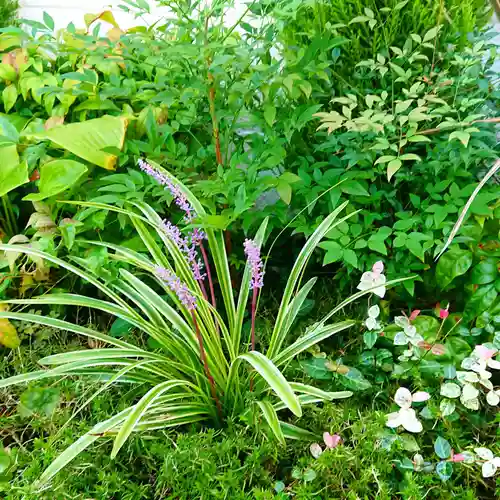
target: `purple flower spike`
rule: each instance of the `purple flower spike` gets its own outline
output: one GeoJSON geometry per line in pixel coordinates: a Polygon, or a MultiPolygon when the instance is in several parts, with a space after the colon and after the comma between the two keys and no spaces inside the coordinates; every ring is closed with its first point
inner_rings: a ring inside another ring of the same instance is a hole
{"type": "Polygon", "coordinates": [[[190,235],[191,243],[196,246],[200,246],[203,240],[206,239],[206,233],[201,230],[197,228],[194,228],[190,235]]]}
{"type": "Polygon", "coordinates": [[[155,272],[157,276],[166,283],[173,293],[175,293],[183,305],[190,311],[196,310],[196,301],[195,297],[191,294],[190,290],[180,280],[177,276],[167,269],[160,266],[155,266],[155,272]]]}
{"type": "Polygon", "coordinates": [[[252,276],[250,283],[250,289],[258,289],[263,287],[263,279],[264,275],[263,266],[262,260],[260,254],[260,249],[253,240],[246,239],[244,243],[244,250],[251,268],[252,276]]]}
{"type": "Polygon", "coordinates": [[[139,158],[138,163],[139,168],[148,175],[156,180],[170,192],[175,202],[180,209],[185,212],[184,219],[187,224],[191,223],[196,216],[196,214],[193,208],[188,201],[186,197],[179,187],[174,184],[171,179],[162,173],[145,161],[139,158]]]}
{"type": "MultiPolygon", "coordinates": [[[[181,251],[185,256],[188,263],[192,270],[195,279],[199,281],[204,279],[205,275],[201,273],[203,266],[197,255],[194,243],[190,244],[188,238],[183,237],[179,228],[170,222],[165,220],[161,225],[162,230],[166,235],[181,251]]],[[[191,235],[191,241],[193,241],[196,228],[191,235]]],[[[200,236],[199,230],[196,234],[198,239],[200,236]]]]}

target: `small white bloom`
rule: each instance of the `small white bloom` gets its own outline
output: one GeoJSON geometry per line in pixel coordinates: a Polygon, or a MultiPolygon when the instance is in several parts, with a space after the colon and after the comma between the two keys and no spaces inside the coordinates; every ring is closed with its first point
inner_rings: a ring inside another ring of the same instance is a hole
{"type": "Polygon", "coordinates": [[[427,400],[431,397],[427,392],[419,391],[413,394],[406,388],[402,387],[396,391],[394,399],[397,405],[400,406],[400,410],[387,415],[387,420],[386,424],[388,427],[395,428],[401,426],[408,431],[414,433],[421,432],[423,428],[421,422],[417,419],[415,411],[411,408],[412,402],[422,402],[427,400]]]}
{"type": "Polygon", "coordinates": [[[318,443],[314,443],[310,445],[310,451],[313,458],[317,459],[323,452],[322,448],[321,447],[318,443]]]}
{"type": "Polygon", "coordinates": [[[482,474],[484,478],[486,478],[494,476],[500,466],[500,457],[495,457],[493,453],[489,449],[482,447],[473,449],[480,459],[485,460],[482,466],[482,474]]]}
{"type": "Polygon", "coordinates": [[[362,276],[359,284],[356,288],[362,291],[368,290],[374,288],[371,292],[382,298],[385,296],[386,289],[385,285],[386,281],[386,277],[382,274],[371,272],[365,272],[362,276]]]}

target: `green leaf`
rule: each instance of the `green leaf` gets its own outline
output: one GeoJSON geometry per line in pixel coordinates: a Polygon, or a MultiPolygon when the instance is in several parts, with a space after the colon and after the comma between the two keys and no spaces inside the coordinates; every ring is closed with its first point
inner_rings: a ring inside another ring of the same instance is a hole
{"type": "Polygon", "coordinates": [[[33,193],[26,196],[23,200],[34,201],[40,201],[49,197],[54,196],[76,184],[79,180],[88,170],[86,166],[79,162],[71,160],[54,160],[43,165],[40,169],[40,176],[39,193],[33,193]]]}
{"type": "Polygon", "coordinates": [[[43,15],[43,19],[45,24],[50,30],[54,30],[54,26],[55,26],[53,18],[46,12],[44,10],[43,15]]]}
{"type": "Polygon", "coordinates": [[[427,42],[435,38],[439,30],[439,26],[435,26],[437,27],[432,28],[426,32],[423,39],[423,43],[427,42]]]}
{"type": "MultiPolygon", "coordinates": [[[[413,103],[413,99],[409,99],[401,102],[398,102],[395,107],[395,114],[399,114],[407,110],[412,103],[413,103]]],[[[404,71],[398,66],[394,64],[391,64],[391,67],[397,72],[399,76],[405,76],[404,71]],[[400,74],[402,70],[403,74],[400,74]],[[401,71],[398,70],[401,69],[401,71]],[[400,69],[395,69],[398,68],[400,69]]]]}
{"type": "Polygon", "coordinates": [[[441,289],[445,288],[457,277],[465,274],[472,265],[473,255],[471,251],[457,249],[459,250],[451,250],[442,255],[436,267],[436,280],[441,289]]]}
{"type": "Polygon", "coordinates": [[[400,169],[402,165],[402,161],[398,159],[396,159],[389,162],[387,168],[387,173],[388,181],[390,181],[394,174],[400,169]]]}
{"type": "Polygon", "coordinates": [[[451,463],[450,462],[440,461],[436,466],[436,472],[441,480],[443,481],[447,481],[452,475],[453,471],[453,467],[451,463]]]}
{"type": "Polygon", "coordinates": [[[496,259],[492,258],[480,262],[480,263],[473,267],[471,275],[471,283],[479,285],[487,284],[492,282],[496,279],[498,275],[498,271],[497,266],[498,264],[496,259]]]}
{"type": "Polygon", "coordinates": [[[417,155],[412,153],[408,153],[400,156],[399,159],[406,161],[410,160],[421,161],[421,158],[417,155]]]}
{"type": "Polygon", "coordinates": [[[399,437],[399,441],[400,441],[404,450],[411,452],[417,452],[421,449],[420,448],[414,436],[407,434],[401,434],[399,437]]]}
{"type": "Polygon", "coordinates": [[[256,351],[252,351],[246,354],[240,355],[237,359],[245,360],[261,375],[276,394],[295,415],[299,417],[302,415],[302,410],[298,399],[287,381],[277,367],[273,364],[271,360],[262,354],[256,351]]]}
{"type": "Polygon", "coordinates": [[[147,412],[151,406],[161,395],[170,390],[180,386],[188,386],[187,382],[183,380],[168,380],[157,385],[148,391],[140,400],[137,404],[133,406],[131,411],[121,426],[119,431],[115,438],[113,448],[111,452],[111,458],[115,458],[120,449],[133,431],[141,419],[147,412]]]}
{"type": "Polygon", "coordinates": [[[117,318],[113,323],[109,331],[109,335],[113,337],[120,337],[128,335],[131,333],[134,327],[131,323],[121,318],[117,318]]]}
{"type": "Polygon", "coordinates": [[[368,246],[371,250],[375,251],[384,255],[387,255],[387,250],[383,240],[381,239],[371,237],[368,241],[368,246]]]}
{"type": "Polygon", "coordinates": [[[317,435],[309,431],[296,426],[292,424],[287,423],[280,421],[280,425],[285,438],[289,439],[304,440],[314,440],[318,438],[317,435]]]}
{"type": "Polygon", "coordinates": [[[493,282],[487,285],[479,287],[473,294],[467,303],[464,310],[464,316],[470,319],[478,316],[489,308],[494,302],[498,295],[498,293],[493,282]]]}
{"type": "Polygon", "coordinates": [[[363,335],[363,339],[365,344],[368,349],[371,349],[375,344],[378,338],[378,334],[376,332],[372,331],[365,331],[363,335]]]}
{"type": "Polygon", "coordinates": [[[27,161],[19,162],[19,157],[17,151],[17,147],[14,143],[6,146],[0,147],[0,155],[1,159],[0,166],[0,197],[4,195],[29,181],[27,161]]]}
{"type": "Polygon", "coordinates": [[[16,80],[17,76],[17,73],[13,66],[9,64],[5,63],[0,63],[0,79],[2,79],[6,81],[12,81],[16,80]]]}
{"type": "Polygon", "coordinates": [[[342,192],[353,195],[362,196],[369,196],[369,193],[365,187],[361,182],[357,181],[349,180],[351,181],[346,181],[339,185],[342,191],[342,192]]]}
{"type": "Polygon", "coordinates": [[[358,23],[363,23],[369,21],[370,21],[370,17],[364,16],[355,16],[349,23],[349,24],[358,23]]]}
{"type": "Polygon", "coordinates": [[[276,188],[279,195],[282,201],[288,205],[290,204],[292,195],[292,188],[290,184],[286,182],[279,180],[278,183],[277,188],[276,188]]]}
{"type": "Polygon", "coordinates": [[[8,113],[15,104],[17,100],[18,94],[16,85],[12,84],[4,89],[2,93],[3,102],[4,104],[5,112],[8,113]]]}
{"type": "Polygon", "coordinates": [[[44,132],[35,134],[31,137],[42,140],[49,140],[61,147],[86,160],[94,164],[110,170],[115,169],[117,161],[117,156],[103,151],[106,148],[116,148],[121,150],[124,144],[127,121],[124,117],[105,116],[100,118],[89,120],[79,123],[72,123],[56,127],[44,132]]]}
{"type": "Polygon", "coordinates": [[[375,165],[389,162],[397,158],[396,156],[392,155],[385,155],[380,157],[375,161],[375,165]]]}
{"type": "MultiPolygon", "coordinates": [[[[11,465],[11,461],[10,456],[0,444],[0,476],[5,474],[8,469],[9,469],[11,465]]],[[[1,483],[1,478],[0,481],[1,483]]]]}
{"type": "Polygon", "coordinates": [[[454,139],[458,139],[466,148],[470,139],[470,135],[468,132],[462,131],[455,131],[450,134],[448,141],[452,141],[454,139]]]}
{"type": "Polygon", "coordinates": [[[447,440],[440,436],[438,436],[434,443],[434,449],[437,455],[442,459],[446,459],[450,457],[451,453],[451,446],[449,442],[447,440]]]}
{"type": "Polygon", "coordinates": [[[60,389],[47,387],[47,388],[38,387],[34,388],[28,389],[21,395],[18,410],[22,417],[28,417],[34,415],[44,415],[49,418],[52,415],[59,404],[60,398],[60,389]]]}
{"type": "Polygon", "coordinates": [[[264,117],[269,126],[271,126],[274,124],[276,116],[276,107],[272,105],[268,104],[267,103],[264,107],[264,117]]]}
{"type": "Polygon", "coordinates": [[[266,401],[258,401],[257,403],[261,410],[263,415],[267,422],[271,430],[281,445],[285,446],[285,439],[281,428],[279,422],[278,417],[276,411],[270,403],[266,401]]]}
{"type": "Polygon", "coordinates": [[[423,263],[425,259],[424,250],[421,244],[418,240],[411,238],[407,238],[405,241],[405,245],[411,253],[421,260],[423,263]]]}
{"type": "Polygon", "coordinates": [[[326,359],[318,357],[312,357],[306,360],[301,361],[301,365],[304,370],[308,376],[316,380],[329,380],[333,377],[332,372],[327,369],[326,364],[326,359]]]}
{"type": "Polygon", "coordinates": [[[352,250],[350,249],[344,249],[342,255],[343,260],[350,265],[357,268],[358,264],[358,261],[356,253],[352,250]]]}
{"type": "Polygon", "coordinates": [[[423,135],[414,135],[406,138],[410,142],[431,142],[431,141],[427,136],[423,135]]]}

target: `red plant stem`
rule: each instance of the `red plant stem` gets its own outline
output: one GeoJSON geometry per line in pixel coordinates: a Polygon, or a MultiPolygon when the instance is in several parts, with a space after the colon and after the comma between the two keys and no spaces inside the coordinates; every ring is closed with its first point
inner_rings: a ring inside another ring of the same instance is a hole
{"type": "MultiPolygon", "coordinates": [[[[253,351],[255,350],[255,328],[256,308],[258,291],[258,287],[254,287],[253,292],[251,310],[251,343],[250,350],[253,351]]],[[[250,391],[254,390],[253,389],[253,378],[250,379],[250,391]]]]}
{"type": "Polygon", "coordinates": [[[255,329],[256,307],[258,291],[258,288],[254,286],[253,291],[251,310],[251,350],[254,351],[255,349],[255,329]]]}
{"type": "Polygon", "coordinates": [[[196,336],[198,341],[200,352],[200,357],[202,361],[206,375],[210,385],[212,397],[216,404],[219,416],[222,420],[222,408],[220,402],[218,398],[214,380],[211,374],[208,364],[206,353],[204,346],[202,335],[201,335],[194,311],[191,311],[192,318],[195,328],[196,336]]]}
{"type": "Polygon", "coordinates": [[[207,274],[211,297],[212,305],[216,310],[216,301],[213,282],[212,278],[211,271],[207,254],[204,248],[203,243],[200,243],[200,249],[203,257],[205,268],[207,272],[207,274]]]}

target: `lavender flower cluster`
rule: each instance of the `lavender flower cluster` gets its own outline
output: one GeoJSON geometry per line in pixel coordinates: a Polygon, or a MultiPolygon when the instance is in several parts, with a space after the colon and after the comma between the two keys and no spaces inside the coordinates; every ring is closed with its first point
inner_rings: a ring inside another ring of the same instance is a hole
{"type": "Polygon", "coordinates": [[[246,239],[244,243],[244,250],[251,268],[252,277],[250,283],[250,289],[258,289],[263,287],[263,279],[264,275],[263,266],[262,260],[260,254],[260,250],[254,241],[250,239],[246,239]]]}
{"type": "Polygon", "coordinates": [[[161,229],[172,242],[177,245],[177,246],[185,256],[187,261],[191,268],[195,279],[199,281],[203,280],[206,274],[202,274],[203,265],[200,259],[197,258],[196,245],[200,244],[204,237],[204,233],[196,229],[190,234],[190,238],[184,237],[181,233],[180,229],[169,221],[164,220],[161,225],[161,229]]]}
{"type": "Polygon", "coordinates": [[[156,180],[168,190],[173,197],[175,202],[180,209],[185,212],[184,219],[187,224],[191,223],[195,217],[196,213],[184,194],[179,187],[175,185],[169,177],[162,173],[145,161],[139,158],[138,163],[139,168],[147,174],[156,180]]]}
{"type": "MultiPolygon", "coordinates": [[[[194,228],[188,236],[184,237],[178,227],[169,221],[163,220],[161,228],[171,241],[175,243],[185,256],[192,270],[195,279],[199,281],[203,280],[206,274],[202,274],[203,267],[202,263],[197,256],[196,247],[201,245],[203,240],[206,238],[206,234],[198,228],[194,228]]],[[[166,175],[162,173],[145,161],[141,159],[137,162],[140,169],[150,176],[155,179],[169,191],[173,197],[175,202],[180,209],[184,211],[184,222],[191,223],[195,217],[196,213],[179,187],[174,184],[166,175]]]]}
{"type": "Polygon", "coordinates": [[[166,283],[173,293],[175,293],[183,305],[190,311],[194,311],[196,308],[196,299],[191,293],[187,286],[181,282],[179,278],[173,273],[169,270],[165,268],[160,266],[155,266],[155,272],[158,277],[166,283]]]}

